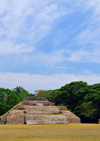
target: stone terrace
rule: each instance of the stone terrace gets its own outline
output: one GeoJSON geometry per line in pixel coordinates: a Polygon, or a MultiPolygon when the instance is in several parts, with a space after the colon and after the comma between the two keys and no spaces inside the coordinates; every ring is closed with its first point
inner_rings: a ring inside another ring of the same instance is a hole
{"type": "Polygon", "coordinates": [[[39,124],[58,124],[75,123],[80,123],[80,118],[73,114],[72,112],[68,111],[66,107],[64,106],[55,106],[54,103],[50,102],[45,98],[40,97],[35,99],[31,96],[32,97],[27,97],[27,98],[23,100],[21,105],[18,105],[14,106],[12,110],[7,113],[4,117],[0,119],[0,123],[2,124],[6,123],[7,124],[39,124]]]}
{"type": "Polygon", "coordinates": [[[66,117],[67,116],[61,115],[25,115],[25,118],[26,124],[64,124],[68,123],[68,121],[66,117]]]}
{"type": "Polygon", "coordinates": [[[59,114],[59,109],[55,106],[24,106],[26,110],[26,113],[33,114],[59,114]]]}

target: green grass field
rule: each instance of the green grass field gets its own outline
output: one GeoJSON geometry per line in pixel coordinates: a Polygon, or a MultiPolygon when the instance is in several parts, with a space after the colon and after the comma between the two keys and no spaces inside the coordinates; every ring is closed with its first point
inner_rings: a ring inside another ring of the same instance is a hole
{"type": "Polygon", "coordinates": [[[59,125],[55,124],[57,125],[0,125],[0,141],[100,141],[100,124],[69,124],[59,125]]]}

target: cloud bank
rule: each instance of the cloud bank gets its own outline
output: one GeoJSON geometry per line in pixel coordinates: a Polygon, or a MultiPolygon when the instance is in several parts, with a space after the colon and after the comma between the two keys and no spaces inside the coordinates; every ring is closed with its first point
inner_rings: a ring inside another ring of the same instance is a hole
{"type": "Polygon", "coordinates": [[[100,74],[94,74],[90,72],[87,72],[86,70],[86,74],[82,75],[68,74],[64,74],[62,73],[58,74],[46,75],[34,74],[18,73],[0,73],[0,86],[3,87],[12,89],[16,87],[17,86],[21,86],[28,90],[29,92],[34,93],[35,90],[40,90],[38,89],[46,90],[55,89],[60,88],[60,87],[73,81],[84,81],[89,83],[87,84],[91,84],[98,83],[100,82],[100,74]]]}

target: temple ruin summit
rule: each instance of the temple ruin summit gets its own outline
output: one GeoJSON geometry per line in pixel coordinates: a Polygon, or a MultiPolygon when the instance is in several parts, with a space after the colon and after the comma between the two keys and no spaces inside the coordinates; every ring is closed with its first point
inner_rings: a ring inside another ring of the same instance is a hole
{"type": "Polygon", "coordinates": [[[55,106],[54,103],[50,102],[45,98],[43,97],[39,97],[35,99],[34,98],[32,95],[31,97],[27,97],[19,104],[15,106],[3,116],[2,116],[0,120],[0,124],[59,124],[76,123],[80,123],[80,118],[73,114],[72,112],[68,111],[66,107],[64,106],[55,106]]]}

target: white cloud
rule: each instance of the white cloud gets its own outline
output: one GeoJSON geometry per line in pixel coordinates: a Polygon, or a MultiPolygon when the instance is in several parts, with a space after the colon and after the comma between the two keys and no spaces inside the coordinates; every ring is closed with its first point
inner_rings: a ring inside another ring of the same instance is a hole
{"type": "Polygon", "coordinates": [[[82,50],[78,50],[80,51],[72,52],[71,51],[71,56],[67,59],[74,62],[86,61],[89,61],[89,52],[86,52],[82,50]]]}
{"type": "Polygon", "coordinates": [[[96,45],[97,48],[97,42],[99,41],[100,33],[100,28],[98,25],[97,27],[98,22],[95,27],[93,22],[92,24],[94,25],[89,26],[83,31],[78,35],[78,42],[80,45],[84,45],[91,44],[91,45],[94,49],[94,45],[96,45]]]}
{"type": "MultiPolygon", "coordinates": [[[[9,0],[11,1],[4,0],[0,0],[0,24],[0,54],[10,54],[17,53],[30,52],[34,51],[36,47],[36,43],[40,41],[50,33],[52,32],[53,26],[56,20],[60,18],[65,15],[69,14],[73,12],[80,11],[80,13],[84,13],[89,10],[91,10],[91,16],[88,21],[87,27],[82,31],[79,34],[75,39],[76,40],[76,44],[79,44],[84,46],[84,50],[79,50],[75,52],[71,51],[68,53],[71,57],[64,57],[64,51],[59,50],[59,51],[54,52],[45,54],[46,53],[41,53],[33,54],[32,58],[27,60],[31,60],[36,59],[35,61],[38,62],[39,65],[46,64],[46,66],[52,66],[56,63],[64,62],[64,61],[68,60],[76,62],[79,61],[96,62],[100,63],[100,59],[98,47],[99,47],[100,31],[100,1],[98,0],[82,0],[78,1],[70,0],[50,0],[52,1],[47,0],[43,1],[39,0],[35,1],[29,0],[9,0]],[[87,46],[88,43],[92,44],[90,53],[88,50],[89,50],[87,46]]],[[[55,45],[58,45],[60,41],[60,43],[64,42],[68,37],[67,33],[64,33],[64,31],[62,31],[54,38],[55,42],[55,45]]],[[[66,49],[65,52],[66,54],[66,49]]]]}
{"type": "Polygon", "coordinates": [[[62,69],[66,69],[68,67],[64,67],[62,66],[60,67],[53,67],[51,68],[62,69]]]}
{"type": "Polygon", "coordinates": [[[92,8],[94,12],[94,15],[96,15],[100,14],[100,1],[98,0],[93,1],[95,0],[88,0],[86,1],[85,1],[87,9],[88,8],[92,8]]]}
{"type": "Polygon", "coordinates": [[[100,63],[100,49],[94,51],[94,52],[90,50],[91,51],[86,51],[83,49],[81,49],[75,52],[70,52],[70,57],[67,59],[73,62],[91,62],[100,63]]]}
{"type": "Polygon", "coordinates": [[[85,28],[80,32],[76,40],[77,40],[77,44],[80,44],[80,46],[83,45],[86,51],[89,47],[88,47],[90,43],[91,45],[91,49],[94,51],[93,49],[97,50],[98,47],[97,42],[99,42],[100,36],[100,25],[99,27],[100,23],[100,1],[98,0],[87,0],[85,1],[84,2],[84,6],[80,7],[85,10],[83,11],[86,12],[87,15],[89,15],[85,20],[84,25],[85,23],[85,28]]]}
{"type": "Polygon", "coordinates": [[[32,74],[28,74],[24,73],[26,74],[18,73],[0,73],[0,87],[8,88],[12,89],[16,87],[17,86],[21,86],[23,87],[30,92],[32,92],[32,94],[35,90],[44,89],[42,90],[55,89],[60,88],[62,86],[73,81],[84,81],[89,83],[87,84],[91,84],[98,83],[100,82],[100,74],[96,74],[89,72],[85,72],[88,73],[83,75],[67,74],[56,74],[48,75],[32,74]]]}
{"type": "Polygon", "coordinates": [[[17,45],[15,43],[5,40],[4,41],[0,41],[0,54],[3,55],[8,54],[19,53],[32,52],[33,51],[33,47],[29,47],[25,44],[24,43],[17,45]]]}
{"type": "MultiPolygon", "coordinates": [[[[38,66],[45,65],[46,67],[50,67],[56,65],[54,64],[60,63],[66,60],[67,59],[63,56],[64,50],[62,49],[58,51],[54,51],[51,53],[37,53],[37,55],[35,57],[36,63],[37,61],[38,66]]],[[[34,61],[34,56],[33,59],[34,61]]]]}
{"type": "Polygon", "coordinates": [[[4,1],[0,0],[0,15],[5,13],[5,11],[8,5],[8,1],[6,0],[2,0],[4,1]]]}
{"type": "MultiPolygon", "coordinates": [[[[5,43],[7,44],[8,42],[7,48],[11,51],[9,44],[9,42],[15,41],[14,42],[17,44],[14,44],[15,51],[16,49],[20,45],[21,47],[23,43],[27,45],[26,46],[31,42],[32,46],[35,46],[36,42],[37,43],[47,35],[50,33],[52,26],[52,25],[55,20],[56,19],[64,15],[64,14],[65,13],[61,14],[62,9],[58,9],[58,6],[57,1],[52,1],[54,0],[48,1],[50,0],[43,1],[39,0],[35,1],[29,0],[21,0],[14,1],[12,0],[8,2],[7,0],[2,1],[0,0],[1,5],[0,6],[0,42],[2,42],[2,39],[7,40],[9,40],[10,41],[5,43]],[[20,44],[17,43],[20,41],[20,44]]],[[[3,48],[1,45],[1,52],[3,52],[3,48]]],[[[13,52],[14,51],[10,52],[13,53],[13,52]]],[[[26,48],[27,51],[27,47],[26,48]]]]}

